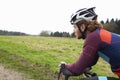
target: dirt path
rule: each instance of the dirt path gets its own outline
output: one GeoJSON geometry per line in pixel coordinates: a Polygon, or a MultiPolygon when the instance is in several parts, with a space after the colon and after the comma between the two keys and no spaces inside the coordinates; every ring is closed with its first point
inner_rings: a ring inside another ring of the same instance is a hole
{"type": "Polygon", "coordinates": [[[20,73],[13,70],[7,69],[1,64],[0,65],[0,80],[34,80],[32,79],[26,79],[26,78],[23,73],[20,73]]]}

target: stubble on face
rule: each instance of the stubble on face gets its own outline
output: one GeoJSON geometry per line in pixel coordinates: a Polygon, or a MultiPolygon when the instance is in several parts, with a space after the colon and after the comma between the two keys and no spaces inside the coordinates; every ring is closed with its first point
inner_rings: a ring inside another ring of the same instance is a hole
{"type": "Polygon", "coordinates": [[[81,39],[82,37],[80,32],[77,26],[75,24],[74,26],[74,33],[77,39],[81,39]]]}

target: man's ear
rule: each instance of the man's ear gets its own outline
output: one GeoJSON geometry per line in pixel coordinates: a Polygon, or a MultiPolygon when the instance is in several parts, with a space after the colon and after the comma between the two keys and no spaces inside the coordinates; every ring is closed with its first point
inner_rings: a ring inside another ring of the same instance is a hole
{"type": "Polygon", "coordinates": [[[85,25],[83,24],[81,24],[80,28],[82,32],[85,30],[85,25]]]}

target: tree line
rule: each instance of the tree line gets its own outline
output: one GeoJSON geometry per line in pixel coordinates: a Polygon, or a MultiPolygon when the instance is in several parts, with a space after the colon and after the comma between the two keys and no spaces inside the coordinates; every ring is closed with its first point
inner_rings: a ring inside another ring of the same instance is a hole
{"type": "Polygon", "coordinates": [[[68,32],[58,32],[60,31],[52,32],[46,31],[42,31],[40,34],[40,36],[45,36],[58,37],[72,37],[70,33],[68,32]]]}
{"type": "Polygon", "coordinates": [[[4,30],[0,30],[0,35],[14,35],[18,36],[19,34],[19,36],[24,35],[28,35],[28,34],[20,32],[10,31],[4,30]]]}
{"type": "MultiPolygon", "coordinates": [[[[103,20],[101,21],[100,22],[106,30],[119,34],[120,34],[120,20],[116,19],[115,21],[113,18],[110,20],[108,19],[104,22],[103,20]]],[[[40,36],[46,36],[59,37],[74,37],[74,33],[71,33],[71,34],[68,32],[60,32],[56,31],[56,32],[42,31],[40,34],[40,36]]]]}
{"type": "Polygon", "coordinates": [[[110,21],[108,18],[104,24],[104,21],[101,21],[102,25],[103,23],[104,28],[108,30],[109,31],[119,34],[120,34],[120,20],[116,19],[117,20],[111,19],[110,21]]]}
{"type": "MultiPolygon", "coordinates": [[[[112,19],[114,18],[110,19],[111,20],[108,19],[104,22],[103,20],[99,22],[105,27],[103,28],[107,29],[109,31],[119,34],[120,34],[120,20],[118,19],[112,19]]],[[[40,31],[42,32],[38,35],[41,36],[45,36],[58,37],[74,37],[74,33],[64,32],[60,32],[58,31],[54,32],[44,31],[40,31]]],[[[17,35],[15,36],[20,35],[24,35],[22,36],[26,35],[24,36],[28,35],[30,35],[25,33],[12,31],[0,30],[0,35],[17,35]]]]}

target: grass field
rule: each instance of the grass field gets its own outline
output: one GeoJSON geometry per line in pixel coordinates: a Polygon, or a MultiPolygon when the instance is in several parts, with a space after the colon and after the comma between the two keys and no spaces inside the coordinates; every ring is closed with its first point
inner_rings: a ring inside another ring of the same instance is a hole
{"type": "MultiPolygon", "coordinates": [[[[27,77],[28,75],[30,79],[31,78],[35,80],[56,80],[57,78],[57,72],[58,66],[61,61],[64,61],[68,63],[72,63],[76,61],[79,56],[82,49],[83,44],[83,40],[79,40],[72,38],[65,38],[49,37],[31,36],[0,36],[0,63],[2,63],[6,66],[5,67],[14,69],[18,71],[22,72],[26,74],[27,77]]],[[[99,59],[99,62],[93,67],[93,71],[97,72],[99,76],[100,75],[115,76],[111,71],[109,65],[101,59],[99,59]]]]}

